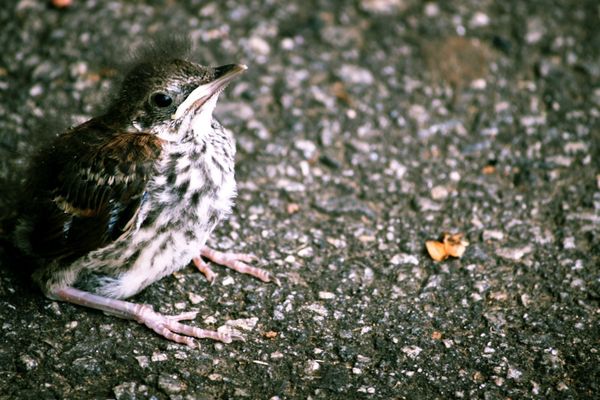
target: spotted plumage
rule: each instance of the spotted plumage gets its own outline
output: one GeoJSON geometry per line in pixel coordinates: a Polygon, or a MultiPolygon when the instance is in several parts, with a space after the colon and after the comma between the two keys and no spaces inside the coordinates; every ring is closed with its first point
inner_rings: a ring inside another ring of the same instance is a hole
{"type": "Polygon", "coordinates": [[[234,173],[235,146],[233,136],[211,116],[219,94],[246,66],[230,65],[214,68],[206,67],[170,56],[168,51],[152,52],[132,68],[126,76],[121,90],[106,113],[60,135],[33,160],[26,189],[21,203],[20,218],[14,235],[17,246],[38,260],[33,277],[48,297],[89,306],[141,322],[167,338],[192,345],[192,337],[207,337],[228,342],[231,336],[187,326],[176,322],[191,316],[165,317],[144,306],[118,300],[132,296],[159,279],[188,265],[191,259],[210,280],[214,275],[201,256],[267,281],[274,280],[267,272],[244,264],[252,259],[244,254],[227,255],[205,247],[206,240],[217,224],[230,212],[236,192],[234,173]]]}

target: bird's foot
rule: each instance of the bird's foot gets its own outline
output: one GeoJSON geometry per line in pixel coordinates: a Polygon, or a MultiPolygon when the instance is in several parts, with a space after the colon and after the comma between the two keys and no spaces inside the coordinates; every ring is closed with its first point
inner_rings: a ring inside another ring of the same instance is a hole
{"type": "Polygon", "coordinates": [[[269,272],[263,269],[248,265],[248,263],[258,260],[256,256],[250,254],[240,253],[226,253],[215,250],[205,245],[201,251],[200,256],[192,259],[199,271],[203,273],[209,282],[213,282],[216,275],[209,266],[201,257],[204,257],[215,263],[226,267],[241,273],[250,275],[259,279],[264,282],[272,282],[278,285],[280,284],[279,280],[269,272]]]}
{"type": "Polygon", "coordinates": [[[234,336],[216,331],[207,330],[180,323],[179,321],[195,319],[197,312],[188,312],[173,316],[168,316],[155,312],[151,306],[145,305],[138,305],[139,311],[135,316],[136,321],[145,325],[158,334],[170,340],[178,343],[185,344],[192,348],[196,347],[194,338],[202,339],[206,338],[226,343],[230,343],[234,340],[242,340],[242,337],[234,336]]]}
{"type": "Polygon", "coordinates": [[[122,318],[134,320],[145,325],[158,334],[172,341],[193,347],[197,347],[194,338],[202,339],[206,338],[227,343],[237,340],[244,340],[241,336],[198,328],[180,323],[179,321],[195,319],[197,312],[187,312],[173,316],[167,316],[154,311],[152,307],[148,305],[134,303],[105,297],[69,287],[54,290],[52,297],[65,301],[97,309],[122,318]]]}

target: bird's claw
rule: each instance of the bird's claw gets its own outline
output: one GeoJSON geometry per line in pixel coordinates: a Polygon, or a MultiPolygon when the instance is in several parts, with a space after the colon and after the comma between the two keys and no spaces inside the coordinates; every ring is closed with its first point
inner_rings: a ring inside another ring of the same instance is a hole
{"type": "Polygon", "coordinates": [[[205,246],[201,251],[200,257],[194,258],[193,261],[197,267],[206,277],[212,283],[216,275],[210,268],[207,263],[203,261],[201,257],[207,258],[215,263],[229,268],[238,272],[250,275],[264,282],[272,282],[280,287],[280,281],[269,272],[263,269],[251,266],[247,263],[256,262],[259,258],[252,254],[240,253],[229,253],[221,252],[205,246]]]}
{"type": "Polygon", "coordinates": [[[156,312],[147,306],[141,305],[135,314],[135,319],[140,323],[144,324],[158,334],[170,340],[178,343],[185,344],[193,348],[197,346],[194,338],[202,339],[206,338],[226,343],[230,343],[234,340],[239,340],[230,334],[216,331],[207,330],[180,323],[181,320],[189,320],[195,318],[198,313],[194,311],[186,312],[173,316],[166,316],[156,312]]]}

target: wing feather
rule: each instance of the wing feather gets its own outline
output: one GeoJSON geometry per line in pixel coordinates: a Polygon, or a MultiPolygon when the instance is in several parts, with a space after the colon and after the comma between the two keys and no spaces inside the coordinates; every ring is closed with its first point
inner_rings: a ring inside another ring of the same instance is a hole
{"type": "Polygon", "coordinates": [[[161,151],[161,140],[152,134],[138,133],[114,132],[99,121],[92,120],[56,138],[52,145],[41,152],[30,173],[29,187],[22,214],[27,222],[29,246],[33,253],[43,258],[56,259],[67,262],[116,240],[135,224],[129,223],[137,214],[149,179],[153,172],[161,151]]]}

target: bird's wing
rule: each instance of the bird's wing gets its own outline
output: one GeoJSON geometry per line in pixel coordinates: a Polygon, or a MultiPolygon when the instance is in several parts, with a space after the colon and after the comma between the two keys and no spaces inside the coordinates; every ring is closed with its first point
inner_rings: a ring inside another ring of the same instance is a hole
{"type": "Polygon", "coordinates": [[[161,140],[154,135],[142,133],[115,133],[96,123],[89,122],[57,138],[52,147],[43,153],[34,167],[31,191],[35,193],[30,211],[30,228],[29,241],[33,253],[40,257],[67,261],[72,260],[115,240],[132,227],[132,222],[142,204],[147,183],[152,174],[161,151],[161,140]]]}

